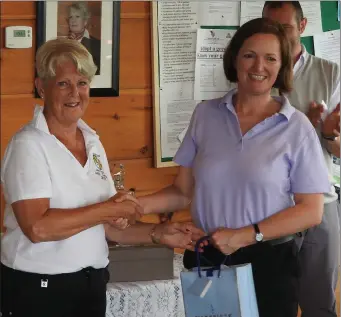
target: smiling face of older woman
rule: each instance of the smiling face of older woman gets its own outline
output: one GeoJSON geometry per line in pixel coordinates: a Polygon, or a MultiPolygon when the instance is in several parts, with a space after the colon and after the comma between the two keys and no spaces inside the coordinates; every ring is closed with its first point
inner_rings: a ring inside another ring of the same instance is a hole
{"type": "Polygon", "coordinates": [[[40,89],[45,102],[45,106],[44,113],[47,118],[47,121],[53,120],[64,126],[76,125],[78,120],[84,115],[89,103],[90,82],[86,77],[78,72],[75,64],[71,61],[65,60],[56,67],[56,76],[44,81],[40,79],[38,83],[38,89],[40,89]]]}

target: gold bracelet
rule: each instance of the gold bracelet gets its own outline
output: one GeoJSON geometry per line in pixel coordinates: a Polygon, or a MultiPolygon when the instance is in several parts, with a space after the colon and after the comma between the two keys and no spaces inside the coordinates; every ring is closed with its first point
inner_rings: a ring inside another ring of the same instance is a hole
{"type": "Polygon", "coordinates": [[[149,236],[150,236],[153,243],[154,244],[160,244],[160,239],[156,237],[156,230],[157,224],[153,226],[149,234],[149,236]]]}

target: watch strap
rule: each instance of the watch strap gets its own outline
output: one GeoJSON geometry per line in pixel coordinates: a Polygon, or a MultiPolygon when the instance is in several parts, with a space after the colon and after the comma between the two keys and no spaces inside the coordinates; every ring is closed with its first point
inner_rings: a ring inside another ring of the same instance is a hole
{"type": "Polygon", "coordinates": [[[259,243],[263,242],[263,235],[260,231],[258,225],[259,224],[253,224],[254,229],[256,233],[255,235],[255,239],[257,243],[259,243]]]}
{"type": "Polygon", "coordinates": [[[321,134],[323,139],[330,141],[335,141],[336,137],[335,135],[329,136],[328,136],[321,134]]]}
{"type": "Polygon", "coordinates": [[[253,226],[257,235],[258,233],[259,235],[260,231],[258,225],[259,224],[254,223],[256,224],[253,224],[253,226]]]}

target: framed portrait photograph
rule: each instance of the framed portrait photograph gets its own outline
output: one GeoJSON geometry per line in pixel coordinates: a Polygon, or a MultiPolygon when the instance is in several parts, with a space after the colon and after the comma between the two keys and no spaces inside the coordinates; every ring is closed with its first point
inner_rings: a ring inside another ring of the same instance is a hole
{"type": "Polygon", "coordinates": [[[90,97],[96,97],[119,96],[119,64],[120,22],[120,1],[37,1],[37,25],[36,37],[37,49],[48,40],[63,37],[72,39],[78,41],[83,44],[92,55],[94,62],[97,67],[97,72],[91,84],[90,97]]]}

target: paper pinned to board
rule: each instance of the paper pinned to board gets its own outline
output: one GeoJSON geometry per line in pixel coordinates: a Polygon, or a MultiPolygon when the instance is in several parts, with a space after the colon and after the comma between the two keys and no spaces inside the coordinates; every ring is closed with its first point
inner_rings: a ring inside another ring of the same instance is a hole
{"type": "Polygon", "coordinates": [[[200,25],[211,26],[239,26],[240,6],[239,2],[231,1],[206,1],[204,2],[198,2],[199,10],[198,9],[199,15],[199,21],[198,21],[200,25]]]}
{"type": "Polygon", "coordinates": [[[302,1],[300,2],[303,12],[304,15],[307,19],[307,25],[305,30],[301,36],[301,37],[312,36],[315,34],[323,32],[322,23],[321,9],[321,5],[320,1],[302,1]]]}
{"type": "Polygon", "coordinates": [[[314,43],[315,56],[332,61],[340,65],[340,30],[334,30],[327,32],[321,33],[314,35],[313,39],[314,43]]]}
{"type": "Polygon", "coordinates": [[[198,29],[197,33],[196,54],[195,70],[194,93],[194,99],[199,100],[205,100],[217,98],[224,96],[226,92],[232,89],[234,85],[233,83],[227,81],[224,71],[223,62],[223,57],[225,49],[236,32],[236,30],[220,29],[198,29]]]}
{"type": "Polygon", "coordinates": [[[262,17],[262,12],[265,1],[241,1],[240,14],[240,26],[253,19],[262,17]]]}

